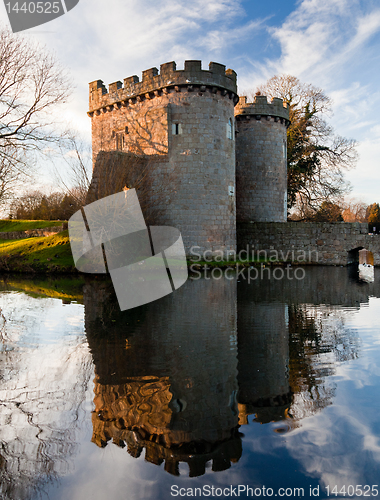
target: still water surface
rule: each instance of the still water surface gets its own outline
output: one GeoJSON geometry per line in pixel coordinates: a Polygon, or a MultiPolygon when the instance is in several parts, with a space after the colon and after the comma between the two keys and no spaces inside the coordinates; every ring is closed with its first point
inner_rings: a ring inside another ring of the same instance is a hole
{"type": "Polygon", "coordinates": [[[259,280],[249,284],[242,279],[190,280],[174,294],[130,311],[120,312],[108,281],[91,279],[85,281],[64,279],[42,282],[37,279],[4,278],[0,287],[0,457],[1,499],[118,500],[185,498],[178,493],[198,494],[198,498],[231,498],[233,489],[241,485],[240,497],[244,498],[247,486],[262,496],[286,494],[286,498],[300,498],[297,488],[303,488],[303,498],[326,498],[328,491],[355,493],[355,485],[368,485],[366,497],[376,498],[374,485],[380,484],[380,273],[377,269],[374,283],[361,283],[345,268],[307,268],[304,280],[259,280]]]}

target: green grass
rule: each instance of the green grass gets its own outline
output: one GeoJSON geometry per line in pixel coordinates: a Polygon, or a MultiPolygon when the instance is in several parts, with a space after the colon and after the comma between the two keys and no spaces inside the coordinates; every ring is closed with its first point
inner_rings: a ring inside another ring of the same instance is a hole
{"type": "Polygon", "coordinates": [[[0,220],[0,232],[23,231],[34,229],[41,229],[50,227],[55,226],[62,226],[63,222],[61,221],[34,220],[0,220]]]}
{"type": "Polygon", "coordinates": [[[77,276],[73,277],[69,276],[58,277],[48,276],[33,278],[28,277],[27,281],[12,274],[12,276],[4,278],[2,282],[0,280],[0,291],[21,291],[33,297],[47,297],[60,299],[68,302],[75,301],[83,304],[83,286],[85,282],[83,276],[77,276]]]}
{"type": "Polygon", "coordinates": [[[19,272],[75,272],[74,263],[72,256],[69,240],[68,231],[66,230],[54,235],[46,237],[37,237],[18,240],[0,240],[0,270],[4,271],[19,272]]]}

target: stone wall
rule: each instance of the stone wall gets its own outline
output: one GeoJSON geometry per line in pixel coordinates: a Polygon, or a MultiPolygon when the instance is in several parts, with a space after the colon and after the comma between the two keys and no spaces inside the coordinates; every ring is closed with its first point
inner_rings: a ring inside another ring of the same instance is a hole
{"type": "Polygon", "coordinates": [[[37,229],[22,231],[18,231],[0,232],[0,239],[10,240],[14,240],[35,237],[50,236],[56,234],[65,230],[64,226],[52,226],[45,229],[37,229]]]}
{"type": "Polygon", "coordinates": [[[289,123],[289,110],[281,99],[275,98],[268,104],[266,96],[256,96],[254,103],[246,103],[246,97],[241,97],[235,110],[237,134],[236,139],[236,188],[237,198],[236,202],[237,222],[244,222],[255,221],[262,222],[285,222],[287,217],[287,176],[286,153],[286,130],[289,123]]]}
{"type": "Polygon", "coordinates": [[[137,101],[132,105],[125,106],[113,109],[109,112],[104,112],[99,115],[94,115],[92,119],[92,148],[95,161],[100,151],[108,151],[117,150],[139,154],[144,154],[149,155],[160,154],[164,155],[168,153],[168,118],[169,110],[168,103],[164,100],[152,98],[137,101]]]}
{"type": "Polygon", "coordinates": [[[356,249],[365,248],[373,253],[375,265],[380,265],[380,236],[368,234],[368,225],[364,223],[316,223],[298,222],[276,223],[254,222],[256,223],[239,223],[237,229],[238,251],[248,248],[250,252],[254,251],[256,256],[259,250],[260,255],[274,261],[277,253],[279,260],[290,262],[296,261],[326,265],[348,265],[352,259],[349,252],[356,249]]]}
{"type": "MultiPolygon", "coordinates": [[[[253,303],[270,303],[283,302],[285,297],[288,304],[328,305],[355,308],[364,303],[368,303],[370,297],[380,297],[380,268],[375,268],[375,281],[370,283],[364,283],[358,279],[358,274],[355,266],[350,267],[332,266],[306,266],[302,268],[304,272],[299,272],[296,279],[293,273],[283,279],[276,279],[272,273],[265,272],[254,280],[240,279],[238,291],[238,312],[242,306],[239,302],[244,301],[247,307],[251,308],[253,303]]],[[[241,327],[239,327],[240,316],[238,316],[239,337],[241,327]]],[[[294,270],[299,269],[298,265],[294,270]]]]}

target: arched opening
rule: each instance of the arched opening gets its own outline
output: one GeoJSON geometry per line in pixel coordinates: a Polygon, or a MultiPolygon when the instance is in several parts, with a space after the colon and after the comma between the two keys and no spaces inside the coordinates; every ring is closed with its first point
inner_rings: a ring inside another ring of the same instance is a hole
{"type": "Polygon", "coordinates": [[[374,281],[374,257],[372,252],[362,247],[358,247],[353,249],[348,252],[348,264],[351,264],[351,268],[350,275],[353,280],[361,282],[370,283],[374,281]]]}
{"type": "Polygon", "coordinates": [[[361,249],[362,251],[364,247],[360,246],[358,247],[348,251],[348,259],[347,264],[358,264],[359,262],[359,252],[361,249]]]}

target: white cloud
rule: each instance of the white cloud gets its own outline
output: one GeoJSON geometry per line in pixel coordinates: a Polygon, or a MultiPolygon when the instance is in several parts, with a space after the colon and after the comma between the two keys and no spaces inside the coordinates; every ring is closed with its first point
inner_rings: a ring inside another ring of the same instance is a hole
{"type": "Polygon", "coordinates": [[[368,41],[370,37],[371,37],[380,30],[380,10],[373,12],[358,19],[357,31],[354,37],[350,43],[347,48],[347,52],[356,49],[368,41]]]}
{"type": "Polygon", "coordinates": [[[281,71],[299,76],[310,74],[314,75],[321,74],[320,79],[336,77],[338,72],[346,70],[345,64],[354,58],[356,54],[380,28],[380,10],[375,10],[369,13],[363,13],[360,9],[357,1],[340,0],[316,2],[312,0],[304,0],[300,5],[288,18],[283,25],[272,30],[272,35],[280,43],[282,51],[280,59],[271,63],[277,67],[281,67],[281,71]]]}
{"type": "Polygon", "coordinates": [[[365,415],[359,407],[348,413],[346,404],[341,407],[337,399],[334,406],[326,409],[317,416],[302,420],[302,427],[289,435],[286,440],[286,445],[291,455],[300,462],[308,475],[319,478],[324,486],[337,484],[339,490],[343,485],[354,484],[364,484],[375,463],[380,463],[380,447],[379,438],[374,431],[375,423],[372,418],[365,415]]]}
{"type": "Polygon", "coordinates": [[[199,47],[207,46],[210,50],[219,52],[227,46],[245,39],[254,32],[258,32],[259,30],[263,30],[265,19],[258,19],[260,20],[251,21],[243,26],[238,26],[235,28],[231,29],[226,26],[224,29],[221,29],[210,31],[203,36],[199,38],[197,43],[199,47]]]}
{"type": "Polygon", "coordinates": [[[380,142],[378,138],[371,137],[371,138],[360,142],[358,147],[359,157],[359,161],[356,169],[349,172],[346,175],[347,180],[354,186],[354,190],[353,195],[368,204],[379,201],[380,167],[380,142]]]}

